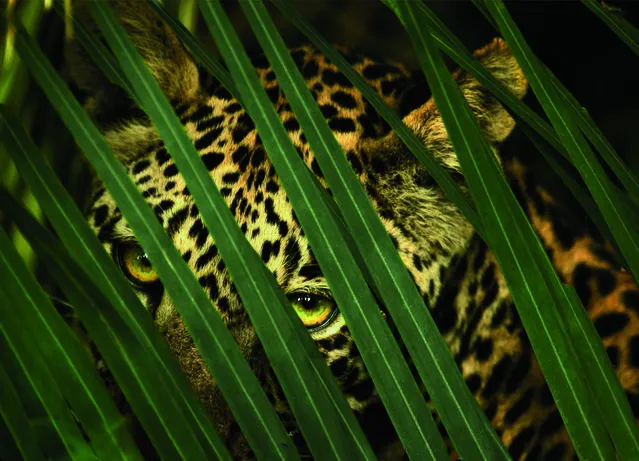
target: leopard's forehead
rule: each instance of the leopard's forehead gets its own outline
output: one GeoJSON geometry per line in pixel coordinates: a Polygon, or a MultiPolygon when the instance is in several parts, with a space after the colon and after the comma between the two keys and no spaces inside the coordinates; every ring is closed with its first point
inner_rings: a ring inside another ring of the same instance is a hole
{"type": "MultiPolygon", "coordinates": [[[[222,88],[213,87],[193,101],[172,101],[175,110],[243,233],[286,292],[328,288],[275,170],[268,157],[253,123],[243,107],[222,88]]],[[[241,307],[212,237],[202,221],[195,203],[181,175],[163,143],[152,127],[131,123],[119,127],[106,135],[117,155],[124,160],[125,167],[181,253],[228,322],[232,312],[241,307]]],[[[360,141],[383,135],[388,129],[358,91],[321,55],[310,48],[302,48],[292,53],[307,81],[308,85],[360,179],[365,182],[367,158],[360,147],[360,141]]],[[[255,65],[268,94],[282,120],[300,156],[325,187],[322,174],[294,115],[274,77],[273,71],[258,60],[255,65]]],[[[114,241],[134,240],[134,235],[108,192],[99,187],[89,213],[89,221],[107,247],[114,241]]],[[[394,102],[401,83],[407,81],[404,70],[388,65],[381,65],[363,58],[358,62],[352,61],[373,83],[384,87],[388,102],[394,102]]]]}

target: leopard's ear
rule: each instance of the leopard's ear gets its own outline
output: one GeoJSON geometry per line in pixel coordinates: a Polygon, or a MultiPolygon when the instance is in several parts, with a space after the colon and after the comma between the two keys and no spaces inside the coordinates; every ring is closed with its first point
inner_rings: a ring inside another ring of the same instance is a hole
{"type": "MultiPolygon", "coordinates": [[[[515,127],[515,122],[498,100],[471,75],[458,69],[453,75],[473,113],[485,138],[491,145],[496,146],[507,138],[515,127]]],[[[459,165],[440,115],[433,98],[431,98],[404,117],[405,124],[422,139],[426,146],[445,166],[459,172],[459,165]]],[[[529,87],[521,69],[504,41],[497,37],[489,44],[474,52],[474,57],[499,81],[515,96],[520,99],[524,97],[529,87]]]]}
{"type": "MultiPolygon", "coordinates": [[[[413,248],[421,254],[446,253],[452,254],[465,245],[472,229],[461,213],[447,197],[395,133],[391,132],[381,139],[372,141],[369,151],[371,156],[370,183],[375,183],[373,194],[382,214],[389,217],[403,229],[403,235],[409,239],[413,248]]],[[[404,122],[421,139],[432,154],[463,188],[465,183],[460,166],[438,110],[432,98],[424,102],[418,100],[423,93],[423,86],[418,86],[416,91],[407,91],[405,97],[414,98],[401,106],[413,108],[404,118],[404,122]]],[[[499,102],[469,74],[457,70],[453,75],[469,105],[486,139],[494,148],[509,135],[516,123],[499,102]]],[[[475,52],[475,57],[518,98],[522,98],[527,91],[527,83],[520,68],[503,40],[497,39],[485,47],[475,52]]]]}
{"type": "MultiPolygon", "coordinates": [[[[172,31],[150,8],[143,0],[110,0],[110,4],[114,9],[120,21],[125,28],[142,57],[163,91],[170,100],[189,101],[199,92],[199,78],[196,64],[172,31]]],[[[110,115],[121,114],[133,105],[123,90],[110,82],[102,73],[91,57],[76,39],[72,39],[66,46],[65,53],[67,73],[74,84],[84,93],[86,109],[99,122],[109,122],[110,115]]],[[[76,23],[80,23],[89,29],[96,36],[101,38],[99,31],[85,5],[80,4],[72,12],[76,23]]]]}

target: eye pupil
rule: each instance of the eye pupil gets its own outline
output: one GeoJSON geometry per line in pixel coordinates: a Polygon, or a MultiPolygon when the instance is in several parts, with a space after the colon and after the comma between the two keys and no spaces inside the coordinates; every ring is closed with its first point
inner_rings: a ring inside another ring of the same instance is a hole
{"type": "Polygon", "coordinates": [[[150,261],[143,249],[139,245],[130,243],[117,244],[114,248],[114,256],[119,264],[121,269],[131,283],[135,285],[137,289],[145,290],[150,289],[158,284],[159,278],[150,261]]]}
{"type": "Polygon", "coordinates": [[[145,254],[137,255],[136,259],[140,265],[144,267],[146,269],[150,269],[152,265],[151,264],[146,254],[144,253],[145,254]]]}
{"type": "Polygon", "coordinates": [[[293,308],[304,324],[311,332],[322,328],[331,323],[337,311],[334,301],[330,298],[325,296],[311,293],[297,293],[290,297],[293,308]]]}

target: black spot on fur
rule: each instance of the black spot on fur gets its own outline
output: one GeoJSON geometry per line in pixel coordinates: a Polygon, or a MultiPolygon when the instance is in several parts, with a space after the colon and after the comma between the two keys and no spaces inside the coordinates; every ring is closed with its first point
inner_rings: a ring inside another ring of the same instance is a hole
{"type": "Polygon", "coordinates": [[[196,219],[189,231],[189,236],[192,238],[196,238],[197,236],[203,228],[203,223],[201,219],[196,219]]]}
{"type": "Polygon", "coordinates": [[[109,212],[108,206],[104,205],[97,207],[94,211],[94,224],[96,227],[100,227],[105,221],[108,215],[108,210],[109,212]]]}
{"type": "Polygon", "coordinates": [[[208,147],[218,138],[222,131],[222,128],[217,128],[211,130],[195,141],[194,145],[197,150],[202,150],[208,147]]]}
{"type": "Polygon", "coordinates": [[[136,183],[138,186],[143,185],[150,181],[152,179],[150,175],[145,175],[137,180],[136,183]]]}
{"type": "Polygon", "coordinates": [[[168,221],[167,228],[169,235],[173,236],[177,232],[178,232],[184,223],[188,215],[189,207],[184,207],[173,215],[168,221]]]}
{"type": "Polygon", "coordinates": [[[516,391],[523,381],[528,375],[530,370],[531,364],[531,357],[530,352],[524,352],[521,356],[517,362],[508,379],[506,383],[505,390],[506,393],[510,394],[516,391]]]}
{"type": "Polygon", "coordinates": [[[273,254],[273,246],[272,242],[268,241],[265,241],[262,246],[261,253],[261,258],[264,263],[268,263],[268,262],[273,254]]]}
{"type": "Polygon", "coordinates": [[[263,148],[259,147],[254,150],[251,157],[251,164],[253,167],[257,167],[261,166],[264,162],[266,157],[265,152],[263,148]]]}
{"type": "Polygon", "coordinates": [[[203,247],[206,243],[209,236],[209,233],[205,226],[200,232],[196,240],[196,245],[198,248],[203,247]]]}
{"type": "Polygon", "coordinates": [[[181,118],[182,123],[185,124],[191,122],[197,122],[213,115],[213,110],[210,106],[206,105],[202,105],[196,109],[192,114],[185,117],[181,118]]]}
{"type": "Polygon", "coordinates": [[[249,115],[245,112],[238,118],[238,122],[233,130],[232,135],[233,140],[235,143],[239,143],[254,129],[254,125],[249,115]]]}
{"type": "Polygon", "coordinates": [[[102,242],[104,242],[111,239],[113,235],[113,230],[115,225],[121,220],[119,216],[111,219],[106,222],[100,229],[98,233],[98,239],[102,242]]]}
{"type": "Polygon", "coordinates": [[[615,334],[621,331],[629,322],[629,318],[627,314],[620,312],[612,312],[603,314],[596,318],[594,322],[594,326],[601,337],[604,338],[615,334]]]}
{"type": "Polygon", "coordinates": [[[167,150],[163,147],[161,147],[156,153],[156,160],[159,166],[163,165],[171,159],[171,158],[167,150]]]}
{"type": "Polygon", "coordinates": [[[223,174],[222,181],[225,183],[229,184],[233,184],[237,182],[239,178],[239,173],[235,172],[236,173],[228,173],[224,175],[223,174]]]}
{"type": "Polygon", "coordinates": [[[174,112],[180,119],[184,114],[191,106],[189,103],[177,104],[180,102],[176,100],[172,100],[170,105],[174,106],[174,112]]]}
{"type": "Polygon", "coordinates": [[[209,290],[209,294],[211,299],[216,299],[219,295],[218,287],[216,278],[213,274],[209,274],[204,276],[200,276],[198,280],[202,287],[209,290]]]}
{"type": "Polygon", "coordinates": [[[242,106],[238,103],[237,102],[233,102],[224,109],[224,112],[228,114],[233,114],[241,110],[242,110],[242,106]]]}
{"type": "Polygon", "coordinates": [[[475,346],[475,357],[481,362],[485,361],[489,359],[493,351],[493,341],[489,338],[479,338],[475,346]]]}
{"type": "Polygon", "coordinates": [[[291,51],[291,56],[293,59],[297,67],[300,68],[304,65],[306,53],[303,49],[299,49],[292,52],[291,51]]]}
{"type": "Polygon", "coordinates": [[[371,379],[365,379],[355,385],[349,389],[349,393],[358,401],[366,401],[371,398],[374,390],[374,386],[371,379]]]}
{"type": "Polygon", "coordinates": [[[412,86],[402,93],[400,100],[399,112],[401,116],[405,116],[412,111],[422,106],[428,101],[431,96],[430,88],[422,75],[420,82],[412,86]]]}
{"type": "Polygon", "coordinates": [[[559,430],[563,427],[563,422],[561,417],[559,411],[555,409],[548,416],[540,427],[540,431],[543,436],[549,436],[553,434],[559,430]]]}
{"type": "Polygon", "coordinates": [[[299,272],[300,276],[305,278],[308,280],[321,277],[322,273],[319,267],[319,265],[315,264],[309,264],[302,267],[299,272]]]}
{"type": "Polygon", "coordinates": [[[512,442],[508,448],[509,453],[513,459],[519,459],[534,436],[535,432],[534,428],[530,426],[523,430],[514,438],[512,442]]]}
{"type": "Polygon", "coordinates": [[[600,296],[604,297],[609,295],[615,289],[616,285],[616,280],[614,276],[611,271],[603,269],[593,269],[593,275],[595,279],[597,284],[597,288],[600,296]]]}
{"type": "MultiPolygon", "coordinates": [[[[615,346],[610,346],[606,348],[608,356],[613,367],[617,368],[619,364],[619,349],[615,346]]],[[[639,357],[633,357],[632,350],[631,351],[631,355],[630,359],[631,363],[637,363],[632,365],[636,367],[639,366],[639,357]]],[[[639,348],[639,344],[635,344],[638,346],[639,348]]]]}
{"type": "Polygon", "coordinates": [[[465,379],[465,382],[471,393],[473,393],[473,394],[478,391],[481,385],[481,378],[479,374],[475,373],[474,373],[470,375],[465,379]]]}
{"type": "Polygon", "coordinates": [[[589,281],[592,274],[592,271],[590,267],[584,263],[579,263],[575,268],[572,275],[572,283],[581,301],[584,306],[588,306],[590,297],[590,292],[589,281]]]}
{"type": "Polygon", "coordinates": [[[311,163],[311,169],[315,175],[319,178],[324,178],[324,176],[320,168],[316,158],[313,158],[312,162],[311,163]]]}
{"type": "Polygon", "coordinates": [[[301,128],[298,122],[295,118],[289,118],[284,124],[285,129],[289,132],[297,131],[301,128]]]}
{"type": "Polygon", "coordinates": [[[96,202],[104,195],[105,191],[105,189],[103,188],[99,188],[93,195],[91,203],[95,203],[96,202]]]}
{"type": "Polygon", "coordinates": [[[349,162],[355,173],[359,175],[363,172],[363,167],[361,161],[353,151],[348,151],[346,155],[349,162]]]}
{"type": "Polygon", "coordinates": [[[491,322],[491,327],[496,328],[502,325],[502,324],[506,318],[506,315],[509,309],[509,304],[505,303],[506,302],[501,302],[496,309],[492,317],[491,322]]]}
{"type": "Polygon", "coordinates": [[[157,189],[153,187],[143,191],[142,194],[143,197],[146,198],[154,196],[158,195],[157,194],[157,189]]]}
{"type": "Polygon", "coordinates": [[[219,310],[223,313],[227,313],[230,309],[229,302],[227,297],[220,297],[216,302],[216,304],[219,310]]]}
{"type": "Polygon", "coordinates": [[[204,132],[217,127],[224,121],[224,116],[216,116],[218,117],[213,117],[206,120],[201,120],[196,123],[196,130],[199,132],[204,132]]]}
{"type": "Polygon", "coordinates": [[[375,127],[368,117],[362,114],[357,117],[358,122],[362,128],[362,138],[377,138],[377,131],[375,127]]]}
{"type": "Polygon", "coordinates": [[[347,88],[352,88],[353,84],[340,72],[335,71],[331,69],[325,69],[322,74],[322,79],[323,83],[329,86],[332,86],[336,84],[342,87],[347,88]]]}
{"type": "Polygon", "coordinates": [[[217,256],[218,252],[217,247],[213,245],[208,249],[205,253],[198,257],[195,264],[197,270],[201,270],[203,268],[209,263],[217,256]]]}
{"type": "MultiPolygon", "coordinates": [[[[461,281],[466,277],[467,265],[463,260],[460,264],[455,265],[449,277],[450,282],[444,284],[435,305],[432,309],[433,318],[437,325],[441,333],[445,333],[449,331],[456,325],[458,318],[457,312],[454,306],[454,302],[458,294],[461,281]]],[[[444,280],[446,277],[446,273],[440,273],[440,279],[444,280]]],[[[445,269],[442,266],[442,271],[445,269]]]]}
{"type": "MultiPolygon", "coordinates": [[[[497,406],[496,401],[493,401],[484,411],[484,413],[489,421],[492,421],[494,418],[497,410],[497,406]]],[[[501,434],[498,433],[499,437],[501,434]]]]}
{"type": "Polygon", "coordinates": [[[329,121],[329,126],[333,131],[338,132],[352,132],[356,130],[355,124],[352,119],[340,117],[335,117],[329,121]]]}
{"type": "Polygon", "coordinates": [[[485,398],[491,398],[498,390],[502,386],[503,382],[512,366],[512,359],[508,354],[499,360],[492,371],[491,375],[487,381],[482,392],[482,396],[485,398]]]}
{"type": "Polygon", "coordinates": [[[343,91],[339,90],[331,94],[331,100],[336,104],[341,107],[349,109],[353,109],[357,107],[357,101],[349,94],[343,91]]]}
{"type": "Polygon", "coordinates": [[[524,393],[524,394],[507,412],[505,416],[504,420],[506,424],[513,424],[523,413],[527,411],[530,406],[532,399],[534,390],[530,389],[524,393]]]}
{"type": "Polygon", "coordinates": [[[311,60],[306,62],[302,68],[302,73],[303,77],[307,80],[311,79],[313,77],[317,76],[319,72],[319,68],[317,64],[314,60],[311,60]]]}
{"type": "Polygon", "coordinates": [[[362,73],[365,78],[371,80],[375,80],[385,76],[389,74],[400,74],[400,70],[396,67],[388,64],[380,63],[372,64],[364,68],[362,73]]]}
{"type": "Polygon", "coordinates": [[[167,166],[163,172],[163,175],[166,177],[172,177],[177,175],[179,173],[175,164],[171,164],[167,166]]]}
{"type": "Polygon", "coordinates": [[[417,254],[415,253],[414,252],[412,260],[416,270],[419,271],[421,271],[423,267],[422,264],[421,260],[417,254]]]}
{"type": "Polygon", "coordinates": [[[275,104],[279,101],[281,94],[281,92],[279,86],[275,86],[266,90],[268,96],[270,100],[273,104],[275,104]]]}
{"type": "Polygon", "coordinates": [[[348,365],[348,361],[347,357],[340,357],[332,362],[329,367],[334,375],[339,378],[343,375],[346,370],[348,365]]]}
{"type": "Polygon", "coordinates": [[[202,155],[202,159],[205,165],[209,171],[211,171],[218,167],[221,164],[225,157],[224,153],[213,152],[202,155]]]}
{"type": "Polygon", "coordinates": [[[239,167],[240,171],[244,171],[248,165],[249,159],[249,152],[247,146],[239,146],[232,155],[232,159],[239,167]]]}
{"type": "Polygon", "coordinates": [[[134,165],[132,169],[132,173],[134,174],[138,174],[142,172],[148,168],[151,164],[150,161],[146,160],[141,160],[134,164],[134,165]]]}
{"type": "Polygon", "coordinates": [[[329,119],[336,116],[338,114],[338,110],[332,105],[328,104],[320,105],[320,109],[322,113],[326,119],[329,119]]]}
{"type": "Polygon", "coordinates": [[[393,93],[404,88],[406,85],[408,80],[404,78],[396,78],[398,79],[389,80],[381,82],[381,91],[385,96],[389,96],[393,93]]]}
{"type": "Polygon", "coordinates": [[[266,213],[266,217],[267,223],[272,224],[276,224],[281,220],[275,211],[273,199],[268,197],[264,202],[264,206],[266,213]]]}
{"type": "Polygon", "coordinates": [[[287,235],[289,230],[288,225],[285,221],[284,222],[283,220],[278,223],[278,231],[280,236],[283,237],[287,235]]]}

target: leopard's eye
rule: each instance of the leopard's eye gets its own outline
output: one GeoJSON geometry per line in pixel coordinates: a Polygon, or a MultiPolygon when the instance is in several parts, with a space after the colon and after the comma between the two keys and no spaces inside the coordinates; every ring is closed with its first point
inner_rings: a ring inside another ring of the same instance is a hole
{"type": "Polygon", "coordinates": [[[115,246],[115,257],[122,271],[129,280],[137,287],[141,289],[146,289],[155,284],[159,281],[159,277],[145,253],[139,245],[130,243],[122,243],[115,246]]]}
{"type": "Polygon", "coordinates": [[[297,314],[307,328],[312,331],[319,329],[329,324],[333,319],[337,311],[337,307],[334,301],[326,296],[309,293],[296,293],[289,298],[297,314]]]}

